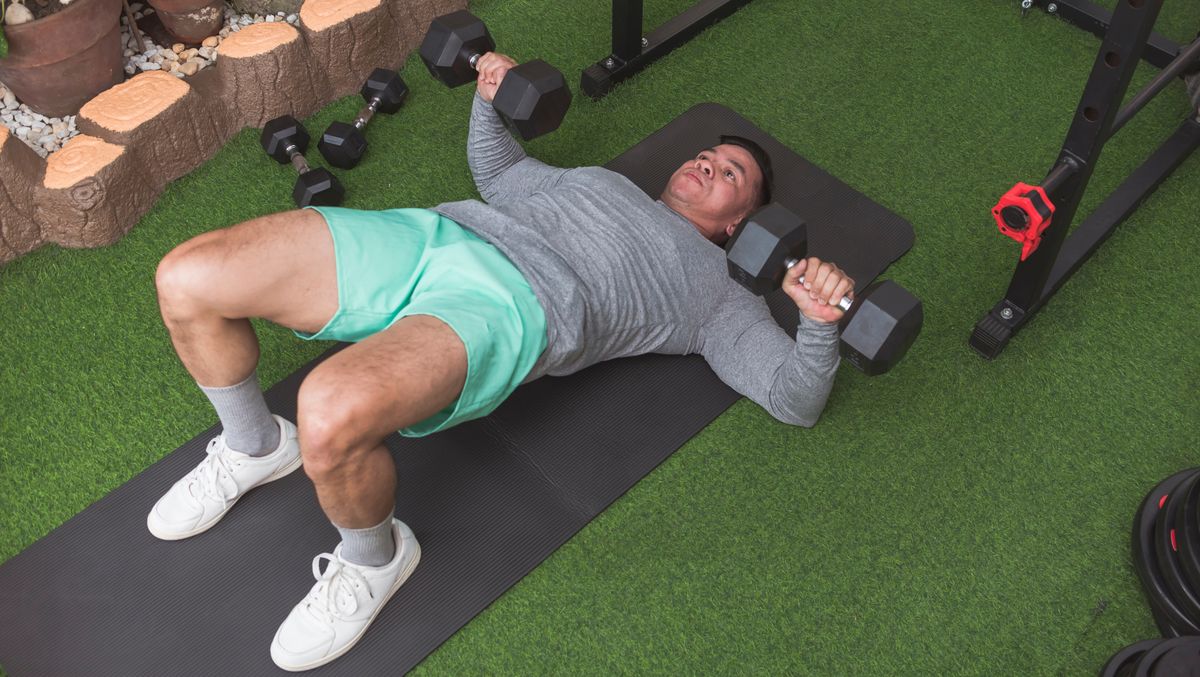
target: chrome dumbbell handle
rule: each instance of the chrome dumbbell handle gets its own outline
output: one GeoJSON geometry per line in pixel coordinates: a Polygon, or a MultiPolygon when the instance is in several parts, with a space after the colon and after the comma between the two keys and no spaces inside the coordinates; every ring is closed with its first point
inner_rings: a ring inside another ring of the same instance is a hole
{"type": "Polygon", "coordinates": [[[290,162],[299,174],[304,174],[311,170],[303,155],[295,144],[289,144],[284,151],[288,154],[290,162]]]}
{"type": "MultiPolygon", "coordinates": [[[[853,304],[853,301],[847,296],[843,296],[835,305],[845,312],[848,312],[853,304]]],[[[794,258],[787,258],[785,262],[786,269],[789,270],[801,260],[794,258]]],[[[805,279],[802,275],[798,280],[803,285],[805,279]]]]}
{"type": "Polygon", "coordinates": [[[382,101],[380,97],[373,97],[359,112],[352,124],[357,129],[362,130],[372,118],[382,101]]]}

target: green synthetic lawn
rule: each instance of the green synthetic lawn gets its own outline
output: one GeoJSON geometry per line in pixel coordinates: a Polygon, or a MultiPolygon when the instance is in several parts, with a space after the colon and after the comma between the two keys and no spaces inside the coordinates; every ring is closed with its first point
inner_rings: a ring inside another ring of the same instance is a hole
{"type": "MultiPolygon", "coordinates": [[[[748,400],[735,405],[421,664],[424,674],[574,674],[647,673],[1088,675],[1125,644],[1157,635],[1130,562],[1129,531],[1136,504],[1157,481],[1198,461],[1200,350],[1197,346],[1200,158],[1192,157],[1135,214],[992,363],[976,357],[965,342],[974,324],[1004,293],[1019,247],[996,232],[988,209],[1016,181],[1037,182],[1056,156],[1100,42],[1095,37],[1039,11],[1020,21],[1016,1],[861,0],[833,3],[757,0],[596,103],[578,95],[562,130],[528,145],[531,153],[558,165],[603,164],[701,100],[729,105],[812,161],[913,223],[917,245],[886,273],[925,299],[926,327],[905,362],[885,377],[869,379],[845,365],[820,423],[811,430],[781,425],[748,400]]],[[[249,128],[194,173],[174,183],[124,240],[108,248],[76,252],[49,246],[0,269],[0,561],[9,558],[215,422],[211,407],[177,361],[157,312],[153,281],[156,264],[173,246],[197,234],[288,207],[294,173],[266,158],[249,128]]],[[[340,172],[352,208],[423,206],[476,196],[463,155],[471,88],[448,90],[432,81],[414,57],[402,72],[413,93],[401,113],[372,121],[369,154],[357,170],[340,172]]],[[[543,57],[561,67],[571,80],[608,50],[609,2],[479,1],[471,6],[517,59],[543,57]]],[[[1183,88],[1175,83],[1108,144],[1080,213],[1086,213],[1175,128],[1187,110],[1183,88]]],[[[270,386],[328,348],[260,323],[263,386],[270,386]]],[[[1158,31],[1177,41],[1189,41],[1200,26],[1200,4],[1168,0],[1158,31]]],[[[313,133],[357,111],[358,97],[345,97],[305,121],[313,133]]],[[[647,0],[646,25],[657,25],[692,0],[647,0]]],[[[1155,72],[1142,66],[1134,88],[1155,72]]]]}

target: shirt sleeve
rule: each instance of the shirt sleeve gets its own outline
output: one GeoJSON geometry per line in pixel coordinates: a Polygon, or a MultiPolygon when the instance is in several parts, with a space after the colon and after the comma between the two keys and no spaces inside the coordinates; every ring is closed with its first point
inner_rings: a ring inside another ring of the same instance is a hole
{"type": "Polygon", "coordinates": [[[490,204],[524,197],[555,186],[569,170],[551,166],[528,156],[520,145],[509,132],[490,103],[486,102],[477,92],[473,102],[468,140],[468,163],[480,195],[490,204]]]}
{"type": "Polygon", "coordinates": [[[718,309],[701,328],[701,353],[723,382],[761,406],[777,419],[788,424],[810,427],[816,423],[828,399],[839,363],[837,325],[814,322],[801,314],[795,341],[776,323],[763,301],[738,290],[731,290],[718,309]]]}

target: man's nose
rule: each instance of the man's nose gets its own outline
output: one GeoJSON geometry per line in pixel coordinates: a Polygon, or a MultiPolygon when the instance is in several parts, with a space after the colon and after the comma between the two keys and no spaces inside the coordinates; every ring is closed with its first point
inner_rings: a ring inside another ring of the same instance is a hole
{"type": "Polygon", "coordinates": [[[711,164],[706,160],[698,159],[696,164],[697,168],[701,171],[707,176],[711,176],[712,172],[712,168],[711,164]]]}

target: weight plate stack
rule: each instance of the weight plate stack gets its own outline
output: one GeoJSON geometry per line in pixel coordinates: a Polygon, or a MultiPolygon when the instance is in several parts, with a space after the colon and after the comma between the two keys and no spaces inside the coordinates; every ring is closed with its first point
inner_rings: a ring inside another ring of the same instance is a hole
{"type": "Polygon", "coordinates": [[[1134,565],[1158,625],[1165,637],[1200,634],[1200,577],[1192,577],[1184,567],[1181,546],[1189,553],[1200,553],[1200,536],[1186,534],[1186,527],[1196,528],[1200,521],[1194,505],[1192,515],[1186,515],[1187,499],[1200,480],[1200,468],[1193,468],[1174,474],[1152,489],[1143,500],[1133,520],[1132,545],[1134,565]]]}
{"type": "Polygon", "coordinates": [[[1200,677],[1200,467],[1178,472],[1159,483],[1144,498],[1134,516],[1131,542],[1134,567],[1144,590],[1157,626],[1166,639],[1145,640],[1125,647],[1112,656],[1099,673],[1103,677],[1200,677]]]}

